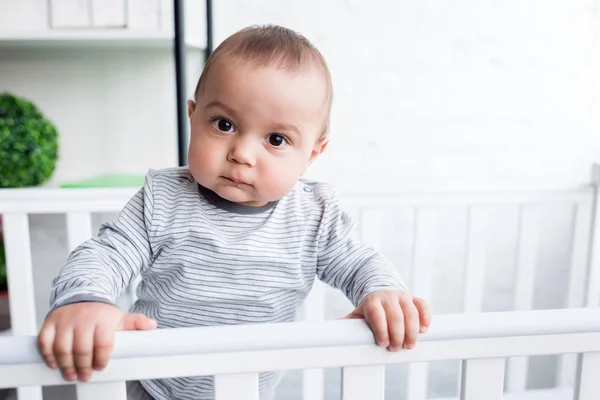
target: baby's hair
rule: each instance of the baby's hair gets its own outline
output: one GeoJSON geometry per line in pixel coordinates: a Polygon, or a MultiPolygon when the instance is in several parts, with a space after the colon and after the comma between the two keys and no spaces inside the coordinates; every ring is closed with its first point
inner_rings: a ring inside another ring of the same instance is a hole
{"type": "Polygon", "coordinates": [[[327,96],[326,103],[328,116],[331,105],[333,92],[330,72],[323,56],[313,44],[304,36],[290,29],[275,25],[264,25],[260,26],[251,26],[236,32],[221,43],[211,54],[206,61],[205,66],[196,86],[194,96],[195,100],[201,91],[213,65],[218,58],[225,56],[232,56],[255,64],[260,67],[273,66],[294,72],[312,67],[316,64],[322,71],[327,83],[327,96]]]}

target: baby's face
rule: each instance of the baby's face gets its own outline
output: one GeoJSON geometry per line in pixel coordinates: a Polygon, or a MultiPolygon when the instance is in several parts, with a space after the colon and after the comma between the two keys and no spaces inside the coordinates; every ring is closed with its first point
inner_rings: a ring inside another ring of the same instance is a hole
{"type": "Polygon", "coordinates": [[[322,137],[327,111],[327,86],[325,78],[318,72],[292,72],[271,67],[261,67],[224,57],[213,64],[204,88],[200,90],[196,103],[190,101],[188,105],[191,127],[191,133],[188,159],[191,173],[199,184],[210,189],[223,198],[236,203],[252,206],[259,206],[280,199],[290,191],[309,165],[326,147],[326,139],[322,137]]]}

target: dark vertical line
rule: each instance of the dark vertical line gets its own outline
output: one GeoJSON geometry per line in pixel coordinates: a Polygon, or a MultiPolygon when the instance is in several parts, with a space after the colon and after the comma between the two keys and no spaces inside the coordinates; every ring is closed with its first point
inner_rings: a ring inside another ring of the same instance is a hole
{"type": "Polygon", "coordinates": [[[175,64],[177,123],[178,157],[178,162],[179,166],[187,165],[187,147],[188,147],[186,131],[186,107],[185,84],[185,40],[184,31],[183,8],[183,0],[174,0],[174,48],[175,64]]]}
{"type": "Polygon", "coordinates": [[[206,36],[207,40],[205,54],[205,61],[209,57],[213,50],[213,19],[212,0],[206,0],[206,36]]]}

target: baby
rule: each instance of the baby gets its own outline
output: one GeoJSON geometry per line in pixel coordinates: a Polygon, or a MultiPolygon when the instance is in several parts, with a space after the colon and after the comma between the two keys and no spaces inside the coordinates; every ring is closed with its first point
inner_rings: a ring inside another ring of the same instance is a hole
{"type": "MultiPolygon", "coordinates": [[[[326,184],[299,179],[311,164],[327,147],[332,91],[331,77],[323,57],[305,37],[279,26],[245,28],[226,39],[210,56],[187,108],[191,127],[188,167],[148,172],[143,188],[128,202],[116,221],[103,225],[98,235],[76,248],[52,285],[51,310],[39,334],[39,349],[50,368],[60,368],[66,381],[89,381],[93,371],[103,369],[110,360],[115,331],[231,324],[292,322],[316,278],[343,292],[356,308],[348,317],[366,319],[378,344],[394,351],[414,348],[418,334],[426,331],[432,317],[426,301],[412,297],[393,267],[377,252],[352,237],[352,221],[340,207],[335,192],[326,184]],[[138,274],[142,279],[130,315],[115,306],[116,299],[138,274]]],[[[213,399],[213,378],[203,376],[128,382],[129,399],[213,399]]],[[[261,399],[271,399],[279,376],[268,372],[260,374],[261,399]]]]}

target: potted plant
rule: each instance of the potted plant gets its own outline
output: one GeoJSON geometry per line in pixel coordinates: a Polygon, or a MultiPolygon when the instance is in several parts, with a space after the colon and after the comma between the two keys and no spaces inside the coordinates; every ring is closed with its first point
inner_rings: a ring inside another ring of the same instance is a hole
{"type": "Polygon", "coordinates": [[[0,96],[0,188],[9,188],[37,186],[48,180],[52,175],[55,169],[58,156],[58,133],[55,126],[45,117],[35,104],[28,100],[4,91],[0,96]]]}

